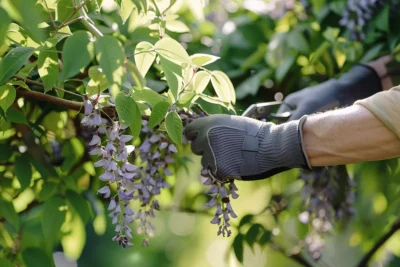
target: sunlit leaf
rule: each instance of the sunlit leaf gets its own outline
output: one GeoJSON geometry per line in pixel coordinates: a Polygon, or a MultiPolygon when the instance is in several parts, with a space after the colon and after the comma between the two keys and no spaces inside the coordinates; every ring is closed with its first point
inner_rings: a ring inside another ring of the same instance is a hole
{"type": "Polygon", "coordinates": [[[152,112],[148,123],[150,128],[153,128],[161,122],[165,117],[167,113],[170,106],[170,104],[169,103],[165,101],[162,101],[153,107],[152,112]]]}
{"type": "Polygon", "coordinates": [[[204,71],[200,71],[196,73],[193,78],[193,86],[194,90],[197,94],[201,94],[205,89],[210,81],[211,77],[211,76],[208,72],[204,71]]]}
{"type": "Polygon", "coordinates": [[[65,80],[79,73],[81,69],[86,68],[89,63],[91,62],[94,57],[94,52],[92,38],[93,38],[91,33],[84,31],[75,31],[74,34],[66,39],[63,49],[62,60],[64,64],[63,75],[65,80]]]}
{"type": "Polygon", "coordinates": [[[119,13],[121,17],[123,24],[124,24],[129,17],[131,15],[132,11],[135,7],[134,2],[133,4],[132,0],[121,0],[119,6],[120,6],[119,11],[119,13]]]}
{"type": "Polygon", "coordinates": [[[162,56],[160,56],[160,60],[161,66],[164,72],[168,85],[175,100],[179,99],[178,98],[178,95],[182,87],[182,80],[183,82],[182,73],[182,67],[177,64],[167,59],[162,56]]]}
{"type": "Polygon", "coordinates": [[[236,100],[236,98],[234,88],[228,76],[224,73],[220,71],[213,71],[212,73],[211,82],[214,88],[214,89],[218,96],[221,101],[229,103],[231,102],[234,104],[236,100]]]}
{"type": "Polygon", "coordinates": [[[195,54],[190,56],[191,59],[193,64],[200,67],[200,66],[204,66],[212,63],[219,59],[219,57],[211,55],[205,54],[195,54]]]}
{"type": "Polygon", "coordinates": [[[41,20],[39,11],[35,8],[36,0],[12,0],[11,3],[20,14],[21,22],[22,26],[26,29],[32,39],[39,43],[45,40],[46,36],[43,30],[39,28],[39,24],[43,21],[41,20]]]}
{"type": "Polygon", "coordinates": [[[64,222],[65,218],[65,210],[61,210],[65,205],[65,201],[58,197],[53,197],[44,203],[41,221],[43,234],[48,245],[51,248],[54,243],[60,238],[60,230],[61,226],[64,222]]]}
{"type": "Polygon", "coordinates": [[[116,38],[112,36],[104,36],[97,39],[95,45],[96,53],[96,57],[100,64],[108,80],[111,84],[115,83],[121,85],[123,80],[124,72],[124,63],[125,55],[122,46],[116,38]]]}
{"type": "Polygon", "coordinates": [[[43,249],[35,247],[31,247],[33,248],[27,248],[22,251],[22,257],[27,267],[33,267],[37,266],[44,267],[54,267],[54,263],[53,260],[43,249]]]}
{"type": "Polygon", "coordinates": [[[166,117],[166,126],[167,132],[172,141],[176,144],[180,145],[182,142],[182,132],[183,128],[182,121],[179,115],[175,112],[169,112],[167,116],[166,117]]]}
{"type": "Polygon", "coordinates": [[[88,72],[90,79],[86,88],[86,92],[89,96],[97,94],[102,92],[107,89],[110,85],[110,84],[103,71],[101,67],[99,66],[93,66],[91,67],[90,67],[88,72]]]}
{"type": "Polygon", "coordinates": [[[52,89],[52,87],[56,84],[58,77],[59,71],[58,56],[57,51],[54,47],[50,49],[41,51],[39,54],[38,61],[38,71],[41,78],[44,84],[44,91],[46,92],[52,89]]]}
{"type": "Polygon", "coordinates": [[[179,64],[184,63],[189,63],[192,61],[191,60],[188,54],[185,49],[184,49],[180,43],[173,39],[165,37],[159,41],[155,44],[155,48],[160,55],[169,60],[179,64]]]}
{"type": "Polygon", "coordinates": [[[67,257],[77,260],[80,256],[82,252],[85,245],[86,239],[86,234],[85,225],[77,214],[72,212],[68,212],[67,219],[67,223],[63,225],[62,229],[67,233],[62,237],[61,242],[63,249],[63,251],[67,257]]]}
{"type": "Polygon", "coordinates": [[[27,158],[23,155],[21,156],[17,156],[15,159],[15,173],[21,186],[21,192],[25,189],[30,185],[32,176],[32,171],[31,166],[27,158]]]}
{"type": "Polygon", "coordinates": [[[171,21],[166,21],[166,29],[170,31],[180,33],[188,32],[191,30],[182,22],[177,20],[173,20],[171,21]]]}
{"type": "Polygon", "coordinates": [[[16,91],[14,87],[14,86],[6,84],[7,85],[0,86],[0,106],[3,110],[5,113],[10,106],[11,106],[14,101],[16,97],[16,91]]]}
{"type": "Polygon", "coordinates": [[[18,47],[11,50],[0,62],[0,85],[4,84],[23,66],[33,53],[34,49],[30,47],[18,47]]]}
{"type": "Polygon", "coordinates": [[[163,96],[152,90],[148,88],[144,88],[144,90],[135,90],[132,95],[135,100],[138,101],[144,102],[150,104],[153,108],[158,102],[162,101],[165,101],[166,99],[167,98],[163,96]]]}
{"type": "Polygon", "coordinates": [[[135,57],[135,62],[141,75],[144,77],[153,63],[155,58],[156,58],[156,53],[152,44],[147,42],[141,42],[136,46],[135,50],[135,54],[134,59],[135,57]]]}
{"type": "Polygon", "coordinates": [[[0,47],[3,45],[6,39],[7,32],[10,22],[11,24],[11,20],[9,17],[7,13],[4,9],[0,8],[0,47]]]}

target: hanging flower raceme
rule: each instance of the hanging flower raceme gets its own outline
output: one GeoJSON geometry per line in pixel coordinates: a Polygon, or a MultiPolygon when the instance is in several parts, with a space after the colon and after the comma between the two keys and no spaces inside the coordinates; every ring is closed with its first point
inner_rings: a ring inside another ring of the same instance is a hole
{"type": "Polygon", "coordinates": [[[221,182],[217,180],[212,178],[207,169],[203,169],[201,172],[201,178],[204,185],[210,186],[209,190],[206,193],[211,196],[211,200],[205,205],[210,208],[216,207],[215,216],[210,222],[214,224],[218,225],[217,235],[221,235],[229,237],[231,235],[230,224],[229,222],[231,218],[238,218],[233,209],[230,202],[230,198],[235,199],[239,196],[236,192],[238,189],[235,184],[233,179],[226,182],[221,182]]]}

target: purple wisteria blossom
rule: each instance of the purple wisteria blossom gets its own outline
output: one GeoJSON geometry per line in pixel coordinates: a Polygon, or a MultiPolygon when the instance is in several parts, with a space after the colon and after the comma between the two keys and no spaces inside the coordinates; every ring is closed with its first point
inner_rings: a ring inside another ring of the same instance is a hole
{"type": "Polygon", "coordinates": [[[235,192],[238,190],[233,180],[221,183],[220,181],[214,179],[209,175],[207,170],[203,169],[201,173],[201,177],[204,185],[211,186],[206,193],[211,196],[211,200],[205,205],[210,208],[216,207],[215,215],[209,223],[218,225],[217,235],[221,235],[229,237],[232,233],[230,229],[230,224],[229,222],[231,218],[238,218],[232,207],[230,201],[230,197],[236,199],[239,195],[235,192]]]}
{"type": "Polygon", "coordinates": [[[171,187],[163,178],[173,174],[168,164],[175,163],[174,154],[179,151],[164,134],[153,132],[147,125],[147,121],[142,122],[143,126],[141,133],[145,138],[138,151],[141,160],[140,167],[129,162],[130,155],[134,152],[135,148],[131,143],[134,136],[123,133],[128,127],[116,121],[110,122],[101,118],[99,104],[93,105],[92,100],[86,100],[84,107],[84,117],[81,124],[88,128],[94,129],[92,137],[88,143],[90,155],[101,157],[94,163],[95,167],[101,168],[105,171],[99,176],[100,180],[107,183],[97,191],[104,198],[109,199],[108,211],[116,233],[112,240],[117,242],[123,248],[133,246],[131,241],[132,237],[131,223],[137,220],[138,226],[136,233],[145,235],[142,245],[149,246],[149,238],[153,236],[155,228],[148,219],[155,218],[155,211],[160,210],[160,206],[155,196],[159,195],[162,189],[171,187]],[[135,211],[129,205],[134,201],[139,202],[141,208],[135,211]],[[103,141],[101,137],[104,133],[106,136],[103,141]]]}

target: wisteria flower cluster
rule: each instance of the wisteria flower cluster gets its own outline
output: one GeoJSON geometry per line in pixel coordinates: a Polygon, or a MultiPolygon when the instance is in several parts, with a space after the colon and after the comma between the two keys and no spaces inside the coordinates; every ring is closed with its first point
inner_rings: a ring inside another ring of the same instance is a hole
{"type": "Polygon", "coordinates": [[[203,169],[201,172],[201,178],[204,185],[210,186],[209,190],[206,193],[212,197],[210,201],[206,205],[210,208],[216,207],[215,217],[211,220],[211,224],[215,224],[219,226],[218,227],[217,235],[220,235],[229,237],[232,233],[230,229],[230,224],[229,222],[231,218],[238,218],[232,207],[230,201],[230,197],[233,199],[237,199],[239,195],[235,192],[238,190],[233,180],[222,182],[213,178],[209,173],[207,169],[203,169]]]}
{"type": "Polygon", "coordinates": [[[142,133],[146,137],[139,149],[141,161],[140,167],[129,162],[130,155],[135,150],[135,146],[127,144],[133,139],[133,135],[124,135],[123,133],[127,126],[121,124],[117,121],[111,122],[102,118],[100,112],[101,105],[86,99],[84,112],[85,116],[81,122],[84,127],[94,128],[91,140],[88,144],[90,148],[89,154],[101,157],[99,161],[95,162],[93,166],[103,168],[105,172],[98,177],[107,184],[97,191],[105,198],[110,200],[108,207],[112,223],[116,225],[115,230],[116,234],[112,239],[124,248],[133,245],[130,240],[132,239],[132,231],[130,224],[136,220],[140,222],[136,234],[145,234],[142,245],[149,246],[149,237],[153,237],[154,227],[148,219],[155,217],[154,211],[160,209],[159,202],[153,197],[159,194],[161,189],[169,187],[164,179],[164,175],[171,175],[167,165],[174,162],[172,154],[177,152],[176,147],[172,144],[161,134],[154,134],[147,128],[147,121],[143,121],[142,133]],[[141,208],[135,212],[130,208],[131,201],[138,201],[141,208]],[[104,146],[100,135],[106,135],[106,143],[104,146]],[[111,195],[115,188],[116,194],[111,195]]]}
{"type": "Polygon", "coordinates": [[[322,251],[324,247],[323,234],[330,232],[335,221],[344,217],[354,215],[354,210],[353,206],[354,200],[354,192],[351,190],[354,185],[352,180],[343,169],[339,172],[339,168],[345,168],[345,166],[324,167],[316,171],[311,171],[301,170],[300,177],[305,183],[301,193],[304,202],[307,206],[307,210],[303,212],[299,215],[299,220],[305,224],[311,224],[312,228],[305,241],[310,254],[314,259],[318,259],[322,256],[322,251]]]}
{"type": "Polygon", "coordinates": [[[339,24],[349,29],[352,33],[353,39],[357,39],[364,40],[365,36],[364,30],[368,22],[370,21],[372,17],[386,1],[387,0],[348,0],[347,3],[347,7],[344,12],[342,18],[339,22],[339,24]]]}

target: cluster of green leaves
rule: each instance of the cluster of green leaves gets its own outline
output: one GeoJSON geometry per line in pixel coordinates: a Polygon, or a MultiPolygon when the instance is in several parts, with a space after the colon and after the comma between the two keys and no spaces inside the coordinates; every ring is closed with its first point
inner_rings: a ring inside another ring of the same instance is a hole
{"type": "Polygon", "coordinates": [[[62,245],[64,253],[73,258],[79,258],[85,243],[85,227],[89,222],[100,235],[105,231],[106,219],[103,203],[94,195],[99,186],[91,158],[88,153],[85,138],[90,138],[80,126],[80,115],[68,108],[80,109],[85,96],[98,100],[103,107],[108,101],[114,102],[119,121],[129,127],[138,145],[143,116],[148,117],[150,127],[165,132],[175,144],[182,144],[182,121],[177,112],[182,109],[190,109],[200,99],[234,112],[235,92],[232,83],[224,72],[204,68],[217,60],[217,56],[195,53],[190,56],[182,45],[168,34],[188,32],[189,28],[171,11],[176,1],[135,1],[127,0],[115,1],[116,11],[107,16],[103,14],[102,1],[92,0],[5,0],[0,3],[0,183],[1,190],[0,199],[0,256],[3,267],[14,264],[30,266],[53,266],[52,252],[55,247],[62,245]]]}

